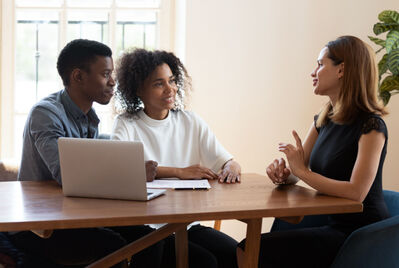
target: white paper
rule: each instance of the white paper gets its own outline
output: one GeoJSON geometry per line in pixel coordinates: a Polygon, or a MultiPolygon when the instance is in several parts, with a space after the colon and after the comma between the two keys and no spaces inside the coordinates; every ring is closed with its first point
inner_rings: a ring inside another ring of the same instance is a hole
{"type": "Polygon", "coordinates": [[[173,180],[167,179],[169,180],[163,179],[158,179],[151,182],[147,182],[147,188],[157,188],[164,189],[168,188],[179,189],[210,189],[211,187],[208,181],[209,180],[204,179],[198,180],[181,180],[171,179],[173,180]]]}

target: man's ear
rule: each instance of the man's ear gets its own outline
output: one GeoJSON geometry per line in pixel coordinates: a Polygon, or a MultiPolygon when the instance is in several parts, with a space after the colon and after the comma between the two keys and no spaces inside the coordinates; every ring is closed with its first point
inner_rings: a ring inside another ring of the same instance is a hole
{"type": "Polygon", "coordinates": [[[338,74],[338,78],[341,79],[344,75],[344,63],[343,61],[340,65],[339,63],[338,74]]]}
{"type": "Polygon", "coordinates": [[[81,83],[83,80],[83,75],[84,75],[81,69],[77,68],[76,68],[72,70],[71,75],[71,80],[72,80],[76,83],[81,83]]]}

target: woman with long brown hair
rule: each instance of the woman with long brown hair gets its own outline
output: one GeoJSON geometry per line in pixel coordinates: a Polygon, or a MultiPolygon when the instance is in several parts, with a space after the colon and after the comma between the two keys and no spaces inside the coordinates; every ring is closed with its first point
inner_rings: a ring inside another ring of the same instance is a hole
{"type": "MultiPolygon", "coordinates": [[[[358,38],[351,36],[342,36],[326,45],[320,52],[315,70],[311,73],[315,95],[329,96],[329,101],[319,114],[315,116],[314,120],[303,143],[297,133],[292,131],[297,144],[279,143],[278,149],[286,155],[288,166],[283,158],[274,160],[266,169],[268,177],[276,184],[288,184],[301,180],[321,193],[363,202],[364,208],[362,213],[330,215],[328,224],[320,227],[274,232],[262,234],[259,263],[259,267],[329,267],[343,242],[356,228],[390,217],[382,195],[382,172],[387,146],[387,128],[381,117],[387,113],[377,98],[378,75],[373,52],[370,47],[358,38]]],[[[239,244],[238,255],[240,256],[244,245],[244,241],[239,244]]]]}

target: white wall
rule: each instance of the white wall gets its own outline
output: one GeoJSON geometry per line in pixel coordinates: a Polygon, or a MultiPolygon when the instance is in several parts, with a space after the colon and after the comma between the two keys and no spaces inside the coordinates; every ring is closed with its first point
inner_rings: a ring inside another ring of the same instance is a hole
{"type": "MultiPolygon", "coordinates": [[[[277,150],[277,143],[281,141],[293,142],[290,131],[295,128],[301,137],[305,136],[314,116],[327,99],[313,95],[310,74],[315,66],[319,51],[327,42],[341,35],[355,35],[368,42],[367,35],[373,35],[372,26],[377,20],[378,13],[386,9],[394,9],[399,11],[399,1],[395,0],[322,0],[284,0],[280,1],[268,0],[187,0],[186,33],[186,66],[193,79],[194,92],[192,96],[191,107],[207,121],[222,143],[236,158],[241,164],[244,172],[255,172],[263,174],[266,166],[273,158],[281,156],[277,150]]],[[[399,169],[395,160],[399,159],[399,96],[394,96],[388,107],[391,113],[386,119],[389,131],[389,147],[384,172],[384,187],[399,191],[399,169]]],[[[223,222],[222,229],[239,240],[245,235],[244,225],[235,221],[223,222]]],[[[270,220],[264,223],[264,232],[269,228],[270,220]]]]}

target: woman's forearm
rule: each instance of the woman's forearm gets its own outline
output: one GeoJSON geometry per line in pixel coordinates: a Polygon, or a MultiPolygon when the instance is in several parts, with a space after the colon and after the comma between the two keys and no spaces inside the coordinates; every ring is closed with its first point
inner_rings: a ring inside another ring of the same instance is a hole
{"type": "Polygon", "coordinates": [[[157,169],[156,179],[157,178],[168,178],[175,177],[180,178],[180,168],[170,167],[165,167],[159,166],[157,169]]]}
{"type": "Polygon", "coordinates": [[[300,179],[313,188],[324,194],[338,197],[347,198],[353,200],[362,202],[365,196],[362,195],[354,184],[349,181],[342,181],[331,179],[314,172],[310,170],[305,170],[297,174],[300,179]]]}

